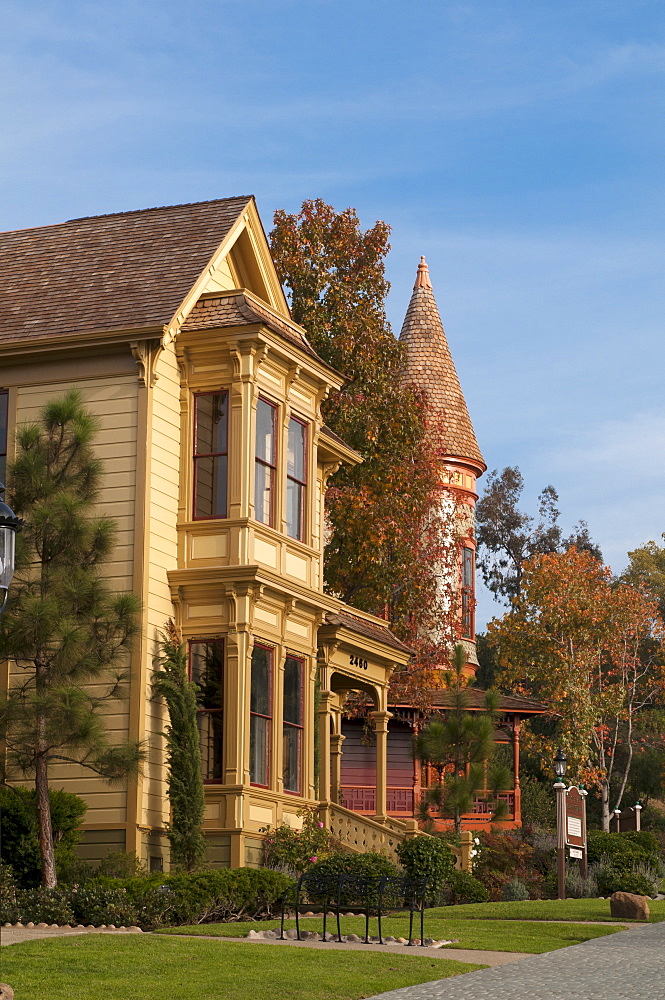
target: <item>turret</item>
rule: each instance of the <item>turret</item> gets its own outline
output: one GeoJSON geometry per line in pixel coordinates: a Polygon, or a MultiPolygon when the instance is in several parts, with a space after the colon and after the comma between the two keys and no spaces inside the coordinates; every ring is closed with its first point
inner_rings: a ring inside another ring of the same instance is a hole
{"type": "Polygon", "coordinates": [[[467,649],[469,668],[473,672],[477,663],[475,648],[475,529],[476,480],[487,468],[480,451],[437,306],[425,257],[421,257],[413,292],[399,338],[406,348],[405,381],[415,385],[425,393],[428,425],[440,457],[442,486],[454,485],[458,501],[457,505],[458,527],[461,535],[458,579],[450,582],[455,589],[461,588],[461,635],[467,649]]]}

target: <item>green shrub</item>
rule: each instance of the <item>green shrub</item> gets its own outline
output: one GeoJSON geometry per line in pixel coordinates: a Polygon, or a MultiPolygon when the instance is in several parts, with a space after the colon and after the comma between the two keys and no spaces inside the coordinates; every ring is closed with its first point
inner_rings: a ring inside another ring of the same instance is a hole
{"type": "MultiPolygon", "coordinates": [[[[2,817],[2,840],[0,846],[0,860],[12,867],[20,885],[24,887],[37,886],[41,880],[41,863],[39,845],[35,793],[34,789],[3,786],[0,790],[0,813],[2,817]]],[[[74,794],[60,790],[50,789],[51,818],[57,864],[71,857],[78,841],[80,824],[87,808],[85,802],[74,794]]]]}
{"type": "Polygon", "coordinates": [[[71,886],[84,884],[92,880],[96,877],[96,869],[91,863],[80,858],[72,852],[67,852],[56,857],[56,868],[58,883],[59,886],[71,886]]]}
{"type": "Polygon", "coordinates": [[[21,914],[17,919],[24,923],[31,921],[35,923],[41,922],[63,924],[80,922],[76,919],[70,900],[68,891],[59,889],[48,889],[42,887],[38,888],[19,891],[17,901],[21,914]]]}
{"type": "Polygon", "coordinates": [[[303,819],[303,826],[299,831],[285,824],[273,829],[264,827],[264,865],[268,868],[293,874],[299,874],[309,869],[313,864],[328,857],[338,849],[335,841],[319,819],[316,811],[307,809],[300,813],[303,819]]]}
{"type": "Polygon", "coordinates": [[[533,777],[525,777],[521,784],[521,809],[522,823],[524,827],[536,827],[546,828],[553,827],[556,823],[556,809],[551,786],[533,777]]]}
{"type": "Polygon", "coordinates": [[[137,908],[130,898],[126,890],[109,888],[98,884],[90,883],[83,886],[72,888],[69,893],[69,898],[74,914],[75,923],[90,924],[97,926],[104,924],[110,924],[132,926],[137,924],[138,916],[137,908]]]}
{"type": "Polygon", "coordinates": [[[147,875],[148,871],[146,867],[137,856],[135,852],[118,851],[109,853],[100,863],[96,871],[96,876],[125,879],[147,875]]]}
{"type": "MultiPolygon", "coordinates": [[[[359,854],[349,852],[344,854],[335,854],[324,860],[316,863],[310,868],[309,873],[334,879],[343,874],[358,877],[377,877],[385,875],[399,877],[405,873],[385,855],[375,852],[359,854]]],[[[347,894],[342,892],[341,902],[349,905],[357,899],[350,890],[347,894]]],[[[387,896],[385,901],[394,905],[398,905],[402,902],[396,894],[393,898],[387,896]]],[[[370,894],[369,901],[371,905],[378,902],[378,896],[373,900],[370,894]]],[[[316,897],[312,896],[312,902],[316,902],[316,897]]]]}
{"type": "Polygon", "coordinates": [[[447,889],[448,901],[449,905],[479,903],[488,901],[489,897],[488,891],[479,879],[467,872],[454,870],[450,876],[447,889]]]}
{"type": "Polygon", "coordinates": [[[144,929],[167,925],[195,923],[269,919],[279,912],[279,903],[293,882],[288,875],[263,868],[257,869],[242,868],[172,874],[158,874],[126,880],[99,879],[107,888],[124,889],[137,914],[136,922],[144,929]]]}
{"type": "Polygon", "coordinates": [[[455,857],[449,846],[439,838],[420,835],[404,841],[397,846],[396,852],[400,862],[406,874],[414,878],[427,877],[428,881],[428,895],[433,896],[444,889],[454,869],[455,863],[455,857]]]}
{"type": "Polygon", "coordinates": [[[652,833],[648,831],[617,833],[612,833],[594,830],[588,832],[588,858],[590,865],[599,862],[604,857],[610,858],[615,868],[620,871],[626,872],[630,870],[635,863],[642,862],[655,869],[661,869],[662,859],[658,838],[652,833]]]}
{"type": "Polygon", "coordinates": [[[503,901],[509,902],[524,901],[529,898],[528,890],[523,881],[516,878],[506,883],[503,888],[502,895],[503,901]]]}
{"type": "Polygon", "coordinates": [[[516,831],[495,832],[485,831],[481,834],[481,849],[474,868],[475,877],[480,880],[488,891],[490,901],[501,901],[503,897],[503,888],[507,883],[516,878],[529,885],[532,898],[538,898],[542,895],[543,881],[543,874],[537,865],[534,848],[516,831]]]}
{"type": "Polygon", "coordinates": [[[596,880],[599,892],[602,896],[609,896],[618,891],[628,892],[651,897],[655,897],[659,891],[660,877],[656,871],[642,862],[635,862],[629,867],[617,867],[612,859],[606,856],[590,867],[590,873],[596,880]]]}
{"type": "Polygon", "coordinates": [[[595,876],[591,873],[585,878],[582,877],[579,866],[575,864],[566,867],[566,878],[565,882],[566,892],[566,897],[578,899],[587,898],[596,898],[601,894],[595,876]]]}

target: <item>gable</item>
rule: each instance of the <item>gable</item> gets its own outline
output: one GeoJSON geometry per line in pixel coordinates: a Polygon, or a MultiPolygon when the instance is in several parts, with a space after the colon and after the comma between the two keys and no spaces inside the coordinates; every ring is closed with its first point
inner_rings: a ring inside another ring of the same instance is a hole
{"type": "Polygon", "coordinates": [[[90,334],[152,329],[166,332],[165,341],[171,338],[206,287],[238,281],[288,318],[289,312],[272,263],[267,242],[252,196],[78,219],[56,225],[0,234],[0,345],[90,334]]]}

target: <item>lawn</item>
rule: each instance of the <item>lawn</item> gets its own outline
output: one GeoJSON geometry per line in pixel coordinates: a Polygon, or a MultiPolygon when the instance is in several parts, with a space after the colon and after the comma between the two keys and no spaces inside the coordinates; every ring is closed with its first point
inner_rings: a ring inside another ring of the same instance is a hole
{"type": "MultiPolygon", "coordinates": [[[[428,915],[448,919],[487,919],[599,921],[611,921],[616,919],[611,916],[609,900],[593,898],[589,899],[548,900],[516,902],[499,902],[452,906],[428,910],[428,915]]],[[[651,923],[665,920],[665,900],[650,900],[651,923]]]]}
{"type": "Polygon", "coordinates": [[[278,946],[188,940],[151,936],[88,936],[33,941],[3,948],[0,978],[13,986],[17,1000],[143,1000],[159,1000],[176,997],[180,1000],[299,1000],[355,1000],[403,987],[457,975],[485,967],[423,956],[344,951],[327,954],[319,950],[278,946]]]}
{"type": "MultiPolygon", "coordinates": [[[[443,919],[438,914],[454,908],[427,911],[425,922],[425,934],[435,939],[458,939],[458,943],[448,946],[451,950],[462,949],[519,952],[537,954],[562,948],[617,931],[622,928],[575,923],[549,924],[503,920],[457,920],[443,919]]],[[[279,929],[279,922],[268,921],[260,923],[238,923],[208,924],[162,929],[159,934],[213,935],[223,937],[243,936],[252,928],[256,930],[279,929]]],[[[401,917],[387,917],[382,922],[383,935],[408,937],[408,921],[401,917]]],[[[364,936],[364,918],[342,918],[342,933],[355,933],[364,936]]],[[[322,931],[322,919],[307,918],[301,921],[302,929],[322,931]]],[[[370,934],[378,934],[377,921],[370,921],[370,934]]],[[[285,921],[285,927],[295,927],[295,921],[285,921]]],[[[327,925],[332,932],[335,928],[334,921],[327,925]]]]}

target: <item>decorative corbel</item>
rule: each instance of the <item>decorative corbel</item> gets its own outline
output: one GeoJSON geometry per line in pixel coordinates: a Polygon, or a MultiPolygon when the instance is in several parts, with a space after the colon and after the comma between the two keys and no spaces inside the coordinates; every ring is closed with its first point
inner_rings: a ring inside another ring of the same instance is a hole
{"type": "Polygon", "coordinates": [[[228,627],[229,633],[237,633],[237,596],[234,588],[227,588],[225,592],[225,597],[228,603],[228,627]]]}
{"type": "Polygon", "coordinates": [[[286,396],[288,400],[292,386],[301,374],[301,366],[296,364],[289,366],[286,379],[286,396]]]}
{"type": "Polygon", "coordinates": [[[151,340],[138,340],[129,343],[130,349],[133,357],[137,364],[139,369],[138,374],[139,382],[146,387],[152,387],[156,381],[158,377],[155,371],[156,364],[159,353],[159,346],[157,341],[151,340]]]}
{"type": "Polygon", "coordinates": [[[327,386],[321,389],[320,389],[315,398],[317,420],[323,421],[321,409],[322,404],[327,398],[331,390],[331,386],[327,386]]]}
{"type": "Polygon", "coordinates": [[[334,461],[336,462],[326,463],[322,466],[323,478],[322,484],[324,490],[326,487],[327,481],[329,477],[338,471],[341,465],[341,461],[334,461]]]}

